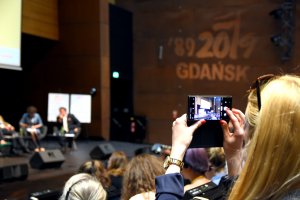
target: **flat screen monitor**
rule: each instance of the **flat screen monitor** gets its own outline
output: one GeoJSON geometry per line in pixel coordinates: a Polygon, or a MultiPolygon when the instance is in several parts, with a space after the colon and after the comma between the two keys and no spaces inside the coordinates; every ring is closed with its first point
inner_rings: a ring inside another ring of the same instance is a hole
{"type": "Polygon", "coordinates": [[[59,108],[61,107],[65,107],[68,111],[69,109],[69,94],[61,93],[49,93],[48,96],[48,112],[47,121],[50,122],[56,122],[57,118],[57,117],[59,114],[59,108]]]}
{"type": "Polygon", "coordinates": [[[70,113],[74,114],[78,120],[82,123],[91,123],[91,95],[83,94],[71,94],[70,97],[70,113]]]}

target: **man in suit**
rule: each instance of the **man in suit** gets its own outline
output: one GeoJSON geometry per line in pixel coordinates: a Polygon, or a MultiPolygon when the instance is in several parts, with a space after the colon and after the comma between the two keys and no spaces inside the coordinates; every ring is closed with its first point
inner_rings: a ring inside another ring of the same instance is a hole
{"type": "Polygon", "coordinates": [[[80,125],[81,127],[80,121],[72,114],[67,112],[67,109],[64,107],[60,107],[59,110],[59,114],[57,117],[57,126],[60,133],[63,137],[60,137],[60,141],[59,142],[64,151],[65,151],[66,146],[66,142],[68,143],[68,147],[70,148],[74,148],[75,149],[76,147],[74,142],[76,137],[78,136],[80,129],[80,125]]]}

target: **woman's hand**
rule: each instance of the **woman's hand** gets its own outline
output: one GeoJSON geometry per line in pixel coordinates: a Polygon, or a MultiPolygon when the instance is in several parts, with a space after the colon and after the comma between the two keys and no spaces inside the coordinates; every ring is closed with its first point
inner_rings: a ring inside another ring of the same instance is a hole
{"type": "MultiPolygon", "coordinates": [[[[187,127],[187,121],[186,114],[185,114],[173,121],[172,132],[172,146],[170,156],[172,158],[174,158],[182,161],[186,151],[190,144],[192,140],[194,131],[199,127],[207,121],[203,120],[198,121],[191,126],[187,127]]],[[[170,165],[166,172],[166,174],[173,173],[180,173],[180,167],[176,165],[170,165]]]]}
{"type": "Polygon", "coordinates": [[[191,126],[187,126],[187,121],[186,114],[185,114],[173,121],[172,132],[172,147],[170,157],[181,160],[183,160],[184,155],[192,140],[194,131],[199,127],[206,122],[205,120],[201,120],[196,122],[192,125],[191,126]]]}
{"type": "Polygon", "coordinates": [[[233,131],[230,130],[230,126],[229,125],[226,121],[222,120],[220,121],[223,131],[224,136],[224,140],[223,144],[224,150],[226,156],[226,160],[228,165],[228,171],[229,175],[234,176],[238,175],[241,169],[242,163],[242,153],[243,145],[245,134],[244,126],[245,124],[245,116],[240,110],[236,109],[227,109],[226,112],[230,119],[230,121],[233,127],[233,131]]]}

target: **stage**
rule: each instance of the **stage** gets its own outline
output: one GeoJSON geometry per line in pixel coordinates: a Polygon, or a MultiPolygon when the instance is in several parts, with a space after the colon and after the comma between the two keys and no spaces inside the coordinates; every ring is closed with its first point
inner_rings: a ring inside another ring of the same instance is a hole
{"type": "MultiPolygon", "coordinates": [[[[62,189],[66,180],[75,173],[76,173],[80,165],[84,162],[91,159],[89,153],[96,147],[101,144],[109,143],[113,146],[115,150],[119,150],[123,151],[130,157],[134,156],[134,152],[138,149],[152,146],[148,144],[140,144],[123,142],[113,141],[106,141],[78,140],[77,143],[77,150],[66,152],[64,155],[65,159],[60,168],[38,169],[32,169],[29,163],[34,153],[28,154],[23,154],[20,156],[14,156],[0,157],[0,166],[1,168],[14,165],[28,164],[29,171],[28,176],[26,180],[17,180],[1,182],[0,185],[0,199],[15,200],[24,200],[28,199],[30,193],[38,192],[42,191],[49,190],[57,191],[62,189]]],[[[60,149],[58,143],[54,140],[43,140],[43,146],[48,150],[60,149]]]]}

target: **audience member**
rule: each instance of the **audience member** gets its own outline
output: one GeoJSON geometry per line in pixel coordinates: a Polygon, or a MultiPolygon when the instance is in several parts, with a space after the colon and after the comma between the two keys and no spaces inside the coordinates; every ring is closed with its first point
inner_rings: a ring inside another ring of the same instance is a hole
{"type": "Polygon", "coordinates": [[[5,141],[5,137],[9,137],[9,139],[12,143],[12,150],[11,148],[12,153],[19,155],[18,149],[18,145],[21,148],[24,153],[28,153],[30,152],[29,150],[24,143],[23,138],[19,136],[19,135],[15,130],[15,129],[12,125],[5,121],[3,117],[0,114],[0,137],[1,137],[3,141],[5,141]]]}
{"type": "MultiPolygon", "coordinates": [[[[299,152],[300,136],[299,138],[300,120],[300,104],[299,100],[300,96],[300,78],[296,76],[286,75],[284,76],[274,77],[265,87],[261,92],[259,91],[256,92],[258,108],[258,115],[255,121],[255,126],[253,135],[249,137],[250,141],[247,153],[247,158],[239,177],[230,194],[229,199],[286,199],[291,195],[295,200],[300,198],[300,177],[299,173],[300,169],[299,152]]],[[[236,151],[241,151],[242,142],[238,140],[234,141],[225,139],[236,151]]],[[[234,123],[235,127],[235,131],[233,137],[243,135],[243,123],[234,123]]],[[[251,88],[260,88],[260,83],[263,83],[263,77],[256,82],[256,87],[251,88]]],[[[234,115],[229,115],[232,121],[238,122],[238,118],[234,115]]],[[[226,124],[224,121],[225,138],[228,137],[229,132],[226,128],[226,124]]],[[[231,158],[237,159],[241,156],[234,152],[231,158]]],[[[246,113],[246,120],[250,115],[246,113]]],[[[225,153],[227,157],[227,149],[225,153]]]]}
{"type": "Polygon", "coordinates": [[[20,127],[20,132],[26,134],[24,133],[28,133],[31,135],[33,143],[34,143],[35,147],[35,151],[44,151],[46,150],[42,147],[41,146],[40,140],[38,136],[41,132],[41,127],[42,129],[43,124],[42,120],[40,116],[37,112],[37,108],[33,106],[29,106],[27,109],[27,113],[24,113],[19,123],[20,127]]]}
{"type": "Polygon", "coordinates": [[[81,165],[78,172],[81,173],[86,173],[91,175],[97,178],[101,183],[104,188],[104,189],[108,189],[110,187],[111,183],[110,179],[102,162],[98,160],[93,160],[85,162],[81,165]]]}
{"type": "Polygon", "coordinates": [[[128,163],[124,176],[122,194],[122,200],[142,200],[140,199],[148,200],[155,200],[155,177],[161,175],[165,173],[165,171],[162,167],[162,162],[159,158],[152,155],[146,154],[142,154],[135,157],[128,163]]]}
{"type": "Polygon", "coordinates": [[[187,185],[185,185],[184,190],[186,191],[196,187],[204,184],[210,182],[210,180],[205,177],[205,173],[208,171],[209,167],[207,153],[205,149],[203,148],[191,148],[193,149],[188,149],[184,157],[184,167],[182,171],[182,175],[183,175],[185,179],[187,179],[191,181],[191,183],[187,185]]]}
{"type": "Polygon", "coordinates": [[[216,184],[218,186],[221,179],[221,178],[227,174],[225,170],[225,156],[223,148],[219,147],[214,147],[216,148],[211,148],[207,149],[209,160],[209,170],[206,174],[206,177],[216,184]]]}
{"type": "Polygon", "coordinates": [[[67,112],[67,109],[64,107],[60,107],[59,110],[59,114],[57,117],[57,124],[59,131],[60,132],[62,136],[66,136],[66,137],[60,137],[60,142],[59,142],[64,151],[65,151],[66,146],[66,142],[68,143],[68,147],[76,149],[75,139],[78,135],[80,130],[80,125],[81,127],[80,121],[72,114],[67,112]],[[67,133],[73,136],[68,136],[68,137],[65,134],[67,133]]]}
{"type": "Polygon", "coordinates": [[[125,172],[126,167],[128,163],[128,159],[125,153],[121,151],[115,151],[117,152],[113,152],[108,161],[108,165],[107,167],[108,173],[110,177],[113,186],[114,185],[117,189],[121,190],[122,188],[123,176],[125,172]]]}
{"type": "Polygon", "coordinates": [[[116,189],[112,184],[111,186],[111,181],[109,176],[102,162],[98,160],[90,160],[92,161],[88,161],[82,164],[79,169],[79,173],[87,173],[97,178],[101,183],[104,188],[107,192],[108,197],[106,198],[109,200],[116,199],[120,199],[121,194],[121,190],[120,189],[116,189]]]}
{"type": "Polygon", "coordinates": [[[81,173],[79,174],[73,175],[65,184],[62,195],[59,199],[60,200],[106,200],[107,193],[106,192],[100,182],[97,178],[85,173],[81,173]]]}
{"type": "MultiPolygon", "coordinates": [[[[257,103],[257,116],[253,125],[254,131],[248,147],[247,157],[244,166],[242,150],[245,142],[251,138],[250,133],[247,133],[249,113],[246,113],[246,119],[243,113],[236,109],[226,109],[234,128],[234,133],[230,132],[227,122],[222,120],[220,121],[224,134],[224,149],[228,166],[228,171],[230,175],[239,175],[229,195],[228,199],[240,200],[247,199],[300,199],[300,191],[299,187],[300,183],[299,174],[300,169],[299,150],[300,138],[298,135],[300,127],[300,104],[299,100],[300,96],[300,80],[299,76],[286,75],[272,78],[261,92],[260,85],[266,82],[263,78],[257,79],[256,84],[252,89],[256,89],[257,103]]],[[[157,199],[182,198],[183,192],[182,176],[179,174],[181,165],[178,164],[183,158],[184,153],[192,140],[194,130],[206,122],[202,120],[187,128],[186,119],[186,115],[184,115],[174,121],[172,131],[173,129],[171,157],[178,160],[178,163],[170,164],[164,176],[157,177],[157,193],[156,195],[157,199]]]]}

